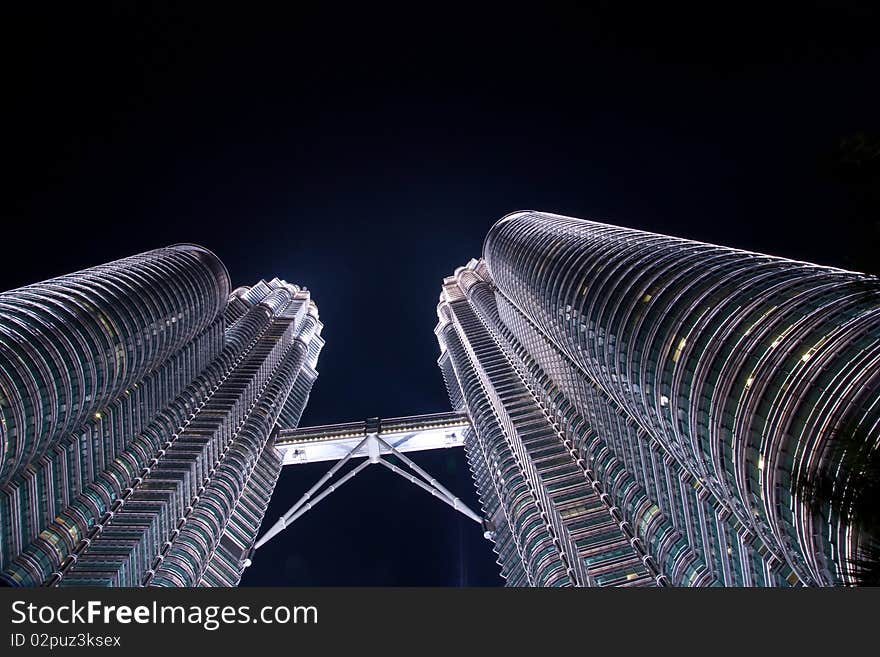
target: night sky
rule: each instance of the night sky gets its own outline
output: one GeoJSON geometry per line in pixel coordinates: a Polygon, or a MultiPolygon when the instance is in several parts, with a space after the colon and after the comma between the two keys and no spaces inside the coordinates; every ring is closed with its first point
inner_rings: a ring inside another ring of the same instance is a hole
{"type": "MultiPolygon", "coordinates": [[[[3,97],[0,289],[7,289],[168,244],[196,241],[218,253],[236,286],[275,276],[309,287],[319,308],[327,342],[301,426],[448,410],[433,331],[441,279],[478,254],[491,223],[514,209],[543,210],[843,267],[865,268],[866,232],[878,218],[866,212],[865,193],[834,173],[841,137],[880,132],[878,11],[832,3],[802,4],[787,12],[706,9],[674,13],[625,3],[602,9],[518,14],[503,5],[480,16],[473,5],[419,4],[407,13],[351,12],[341,6],[279,13],[237,12],[209,4],[200,11],[155,3],[69,3],[77,8],[0,15],[3,97]]],[[[243,585],[500,585],[494,558],[477,525],[384,469],[370,468],[257,553],[243,585]]],[[[450,450],[416,455],[415,460],[470,504],[477,505],[462,452],[450,450]]],[[[267,527],[327,469],[327,463],[285,469],[266,518],[267,527]]]]}

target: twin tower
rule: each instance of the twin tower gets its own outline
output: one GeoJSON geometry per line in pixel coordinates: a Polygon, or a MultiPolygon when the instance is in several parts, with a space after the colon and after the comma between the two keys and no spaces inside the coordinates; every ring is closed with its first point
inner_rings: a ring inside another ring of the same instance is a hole
{"type": "MultiPolygon", "coordinates": [[[[451,435],[464,446],[482,506],[482,520],[508,586],[819,586],[857,583],[864,554],[876,544],[876,528],[864,522],[859,496],[880,444],[880,281],[872,276],[551,214],[521,211],[502,218],[489,232],[482,255],[443,280],[438,312],[439,363],[461,431],[451,435]]],[[[9,585],[222,586],[237,585],[252,556],[270,497],[283,464],[324,443],[326,460],[343,460],[329,447],[347,439],[357,444],[344,458],[394,453],[418,471],[377,429],[325,428],[298,442],[296,428],[316,377],[322,326],[309,291],[277,278],[232,290],[226,268],[212,253],[196,245],[175,245],[0,294],[0,579],[9,585]]],[[[423,472],[436,495],[458,508],[458,500],[423,472]]],[[[453,426],[446,416],[429,416],[423,426],[453,426]]]]}

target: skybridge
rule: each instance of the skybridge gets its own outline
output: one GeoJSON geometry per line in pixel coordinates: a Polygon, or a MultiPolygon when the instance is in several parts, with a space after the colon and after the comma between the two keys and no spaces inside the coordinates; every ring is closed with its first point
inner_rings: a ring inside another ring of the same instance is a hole
{"type": "Polygon", "coordinates": [[[380,454],[390,454],[392,447],[400,452],[409,452],[463,446],[463,432],[471,425],[466,415],[451,412],[386,419],[372,418],[363,421],[295,429],[280,429],[274,444],[282,453],[284,466],[320,461],[337,461],[349,454],[353,457],[368,455],[368,444],[358,446],[366,436],[372,435],[382,439],[378,446],[380,454]]]}
{"type": "Polygon", "coordinates": [[[493,526],[404,454],[410,452],[464,446],[464,432],[470,428],[470,421],[464,413],[439,413],[387,419],[370,418],[363,421],[303,428],[278,430],[274,445],[282,452],[284,466],[324,461],[336,463],[255,543],[254,550],[259,548],[361,472],[371,465],[380,465],[410,482],[484,527],[485,538],[492,538],[493,526]],[[361,458],[366,459],[334,480],[348,462],[361,458]]]}

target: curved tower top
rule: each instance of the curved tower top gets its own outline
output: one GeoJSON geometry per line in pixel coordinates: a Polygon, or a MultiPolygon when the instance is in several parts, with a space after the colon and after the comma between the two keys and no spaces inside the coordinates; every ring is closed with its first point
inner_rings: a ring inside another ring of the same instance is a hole
{"type": "Polygon", "coordinates": [[[157,249],[0,294],[0,485],[45,453],[57,437],[79,426],[85,419],[100,415],[106,405],[171,357],[220,318],[230,290],[226,268],[212,252],[199,246],[186,244],[157,249]]]}
{"type": "Polygon", "coordinates": [[[802,493],[807,482],[833,476],[837,488],[850,486],[855,475],[838,446],[856,436],[865,449],[875,449],[880,437],[880,280],[859,273],[559,215],[517,211],[494,224],[486,240],[484,256],[499,294],[503,296],[572,367],[657,443],[753,535],[759,535],[778,558],[786,560],[804,583],[846,582],[848,565],[859,555],[859,531],[827,508],[818,508],[802,493]]]}

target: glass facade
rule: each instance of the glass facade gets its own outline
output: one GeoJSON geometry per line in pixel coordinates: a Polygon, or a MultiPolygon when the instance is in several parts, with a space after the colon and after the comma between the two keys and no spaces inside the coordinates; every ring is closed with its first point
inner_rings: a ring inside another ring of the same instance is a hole
{"type": "MultiPolygon", "coordinates": [[[[481,453],[490,441],[505,443],[518,458],[512,467],[527,484],[547,534],[574,585],[634,583],[742,586],[846,584],[849,564],[858,551],[858,536],[842,519],[799,498],[797,483],[830,471],[847,481],[832,447],[836,437],[856,431],[868,436],[869,448],[877,444],[880,415],[880,283],[872,276],[546,213],[519,212],[500,220],[487,235],[483,260],[472,261],[443,282],[437,333],[441,348],[440,363],[454,406],[471,414],[475,433],[465,447],[485,504],[505,499],[507,482],[517,480],[481,453]],[[614,522],[606,529],[580,533],[587,508],[614,522]],[[607,575],[605,567],[620,560],[626,566],[607,575]],[[576,498],[575,492],[596,494],[596,501],[576,498]]],[[[503,573],[529,561],[529,549],[497,544],[503,573]]],[[[517,520],[499,516],[500,527],[517,520]]]]}
{"type": "Polygon", "coordinates": [[[307,291],[278,279],[231,291],[227,271],[213,253],[194,245],[176,245],[0,294],[0,427],[5,448],[0,465],[0,572],[8,585],[235,585],[239,581],[282,464],[273,442],[276,421],[297,425],[317,373],[315,367],[323,343],[317,309],[307,291]]]}

